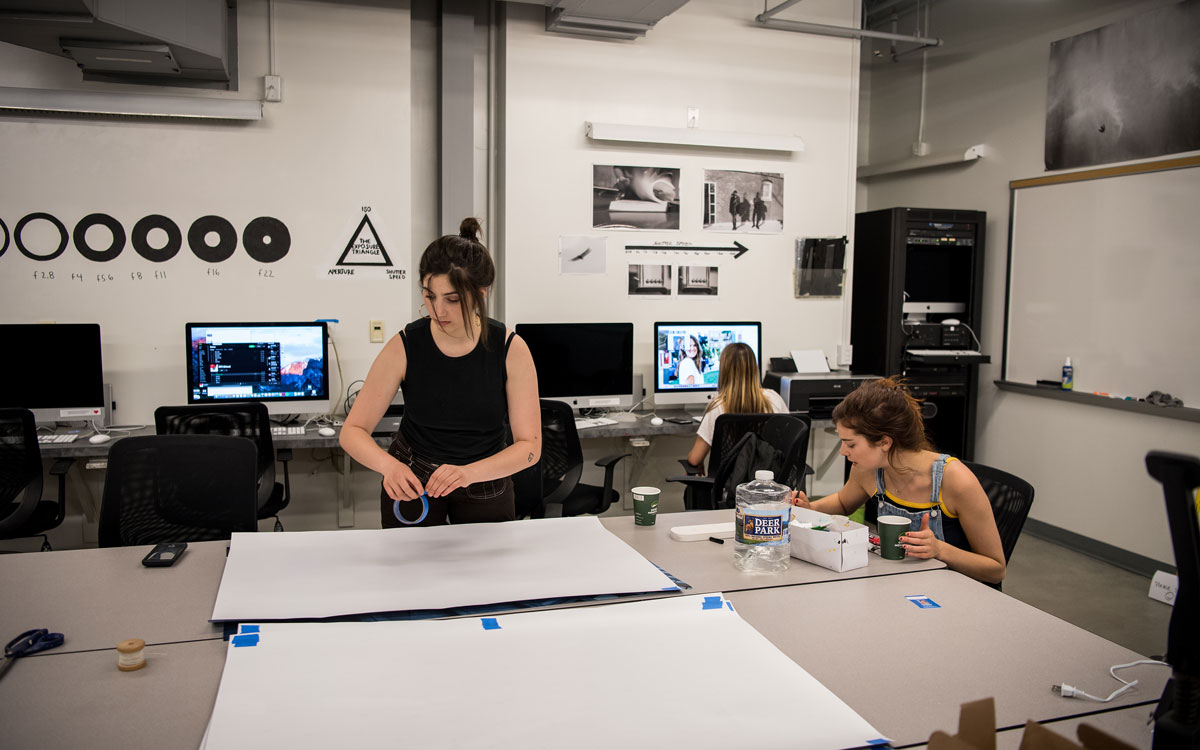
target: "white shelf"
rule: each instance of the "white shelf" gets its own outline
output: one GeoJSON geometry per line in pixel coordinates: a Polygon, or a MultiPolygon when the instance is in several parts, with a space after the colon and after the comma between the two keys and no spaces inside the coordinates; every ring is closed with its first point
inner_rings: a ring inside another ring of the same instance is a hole
{"type": "Polygon", "coordinates": [[[670,144],[720,148],[729,148],[793,152],[804,151],[804,141],[798,136],[784,136],[739,132],[707,130],[699,128],[676,128],[585,122],[586,134],[588,138],[596,140],[670,144]]]}

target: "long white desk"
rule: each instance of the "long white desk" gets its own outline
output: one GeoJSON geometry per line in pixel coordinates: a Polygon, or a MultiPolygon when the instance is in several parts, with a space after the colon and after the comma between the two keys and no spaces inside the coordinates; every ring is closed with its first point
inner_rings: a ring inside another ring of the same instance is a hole
{"type": "Polygon", "coordinates": [[[64,644],[50,653],[56,654],[114,648],[119,641],[138,637],[151,644],[222,638],[222,628],[209,622],[224,565],[228,541],[190,542],[187,550],[172,567],[146,568],[140,562],[152,546],[25,553],[0,556],[0,591],[4,591],[4,606],[0,608],[0,635],[4,642],[29,629],[44,628],[65,634],[64,644]]]}
{"type": "Polygon", "coordinates": [[[1147,658],[954,572],[945,570],[767,590],[741,591],[728,596],[742,617],[899,746],[924,743],[934,729],[957,732],[960,703],[995,696],[998,729],[1023,726],[1026,720],[1046,721],[1158,701],[1170,672],[1167,666],[1140,665],[1121,671],[1125,680],[1139,679],[1139,686],[1109,704],[1064,698],[1051,692],[1051,685],[1067,682],[1094,694],[1106,695],[1121,685],[1110,677],[1108,667],[1147,658]],[[929,596],[938,608],[920,608],[906,596],[929,596]]]}
{"type": "Polygon", "coordinates": [[[734,522],[734,510],[714,510],[659,514],[654,526],[636,526],[632,516],[601,518],[602,525],[661,568],[691,586],[685,593],[711,593],[855,579],[865,577],[886,576],[946,568],[945,564],[937,560],[906,559],[897,561],[885,560],[876,554],[868,554],[868,566],[840,573],[792,557],[787,572],[767,575],[742,573],[733,566],[733,540],[727,539],[722,545],[707,541],[681,542],[670,537],[671,527],[734,522]]]}

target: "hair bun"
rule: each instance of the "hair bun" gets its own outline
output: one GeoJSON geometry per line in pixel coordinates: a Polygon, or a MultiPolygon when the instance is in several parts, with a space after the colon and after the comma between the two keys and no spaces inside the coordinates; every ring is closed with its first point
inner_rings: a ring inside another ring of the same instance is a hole
{"type": "Polygon", "coordinates": [[[461,222],[459,230],[459,236],[476,242],[480,241],[482,232],[480,223],[475,217],[468,217],[461,222]]]}

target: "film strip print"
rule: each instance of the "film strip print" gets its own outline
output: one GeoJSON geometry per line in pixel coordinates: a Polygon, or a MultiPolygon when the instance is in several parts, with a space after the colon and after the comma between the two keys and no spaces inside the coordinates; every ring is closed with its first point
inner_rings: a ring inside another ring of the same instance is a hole
{"type": "MultiPolygon", "coordinates": [[[[71,233],[55,215],[37,211],[21,218],[11,230],[0,218],[0,256],[4,255],[11,243],[25,257],[38,261],[51,261],[63,255],[70,241],[82,257],[95,262],[109,262],[123,253],[127,243],[126,231],[121,223],[109,214],[93,213],[81,218],[71,233]],[[50,253],[38,254],[28,248],[22,238],[23,230],[34,221],[46,221],[59,232],[58,246],[50,253]],[[103,226],[111,233],[112,239],[108,248],[94,248],[89,243],[86,234],[93,226],[103,226]]],[[[128,242],[137,254],[153,263],[165,262],[176,256],[183,247],[183,236],[179,225],[168,217],[156,214],[146,216],[137,221],[128,237],[128,242]],[[162,230],[168,239],[162,247],[153,247],[149,241],[149,233],[156,229],[162,230]]],[[[187,233],[188,248],[200,259],[213,264],[231,258],[237,248],[238,234],[231,222],[221,216],[210,215],[197,218],[190,226],[187,233]],[[209,234],[216,235],[215,243],[209,243],[209,234]]],[[[241,244],[251,258],[261,263],[273,263],[283,258],[290,251],[291,239],[289,231],[283,222],[272,217],[258,217],[249,222],[241,232],[241,244]]]]}

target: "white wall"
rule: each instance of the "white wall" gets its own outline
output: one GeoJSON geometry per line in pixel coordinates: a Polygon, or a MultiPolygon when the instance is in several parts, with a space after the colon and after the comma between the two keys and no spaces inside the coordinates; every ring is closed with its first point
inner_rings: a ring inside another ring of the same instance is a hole
{"type": "MultiPolygon", "coordinates": [[[[1173,561],[1160,487],[1144,471],[1144,453],[1155,448],[1200,455],[1200,430],[1192,423],[998,391],[991,383],[1000,373],[1008,233],[1008,181],[1042,175],[1049,43],[1167,3],[1065,0],[1048,3],[999,3],[986,0],[935,3],[929,33],[945,38],[945,47],[928,52],[925,139],[935,151],[982,143],[990,147],[988,156],[974,163],[874,179],[860,184],[860,211],[899,206],[977,209],[988,213],[983,325],[979,335],[994,364],[981,367],[977,459],[1023,476],[1037,488],[1030,517],[1159,561],[1173,561]]],[[[894,64],[884,58],[873,62],[863,79],[869,93],[869,162],[880,163],[908,156],[918,128],[921,61],[919,53],[894,64]]]]}
{"type": "MultiPolygon", "coordinates": [[[[252,123],[0,114],[0,216],[10,229],[29,212],[52,212],[70,229],[86,214],[105,211],[120,220],[128,233],[145,214],[162,214],[176,221],[184,234],[184,248],[172,259],[156,265],[140,257],[128,244],[120,257],[102,264],[84,259],[71,244],[62,256],[49,262],[31,261],[12,247],[0,258],[0,321],[98,322],[101,326],[106,379],[114,385],[117,423],[151,423],[157,404],[185,403],[183,326],[186,321],[340,319],[332,329],[346,384],[363,377],[381,345],[368,342],[368,319],[383,319],[390,334],[414,317],[410,281],[329,278],[325,273],[338,259],[366,207],[396,268],[413,269],[410,108],[410,23],[407,3],[367,4],[278,0],[275,4],[276,72],[283,77],[283,102],[266,104],[264,120],[252,123]],[[277,263],[261,264],[248,257],[241,245],[230,260],[210,266],[189,252],[185,236],[192,221],[208,213],[224,216],[240,231],[253,218],[270,215],[284,222],[291,233],[291,251],[277,263]],[[34,272],[53,271],[54,278],[34,278],[34,272]],[[113,281],[97,281],[99,273],[114,275],[113,281]]],[[[172,95],[258,99],[268,65],[267,0],[239,2],[239,92],[230,93],[189,89],[84,83],[72,61],[0,43],[0,86],[129,91],[172,95]]],[[[310,495],[313,525],[334,525],[329,491],[304,480],[314,456],[303,455],[293,481],[297,518],[305,513],[305,497],[310,495]]],[[[46,254],[58,241],[45,222],[31,223],[27,243],[46,254]]],[[[106,248],[110,237],[100,229],[94,245],[106,248]]],[[[339,389],[336,368],[331,367],[332,386],[339,389]]]]}
{"type": "MultiPolygon", "coordinates": [[[[792,349],[821,349],[835,362],[838,343],[848,337],[846,306],[841,299],[795,299],[792,290],[795,239],[804,236],[843,236],[852,228],[856,133],[858,42],[759,28],[751,22],[762,6],[754,1],[692,0],[635,42],[597,41],[545,32],[543,8],[509,5],[506,44],[505,194],[506,322],[633,321],[636,367],[652,395],[653,323],[657,320],[762,320],[764,357],[784,356],[792,349]],[[681,167],[681,230],[668,232],[592,230],[592,164],[681,167]],[[782,173],[786,179],[783,235],[737,235],[702,232],[702,177],[706,168],[782,173]],[[584,134],[585,121],[676,127],[685,126],[688,106],[700,108],[700,128],[801,136],[806,144],[803,153],[783,154],[590,141],[584,134]],[[719,267],[719,298],[643,297],[627,295],[627,263],[713,264],[719,267]],[[560,276],[557,247],[562,235],[607,235],[607,272],[598,276],[560,276]],[[737,260],[730,254],[625,254],[624,245],[662,241],[731,246],[735,238],[751,250],[737,260]]],[[[848,26],[854,23],[856,3],[846,0],[819,0],[799,5],[788,18],[848,26]]],[[[658,440],[640,471],[641,481],[660,483],[664,474],[680,474],[669,462],[683,456],[692,439],[658,440]]]]}

